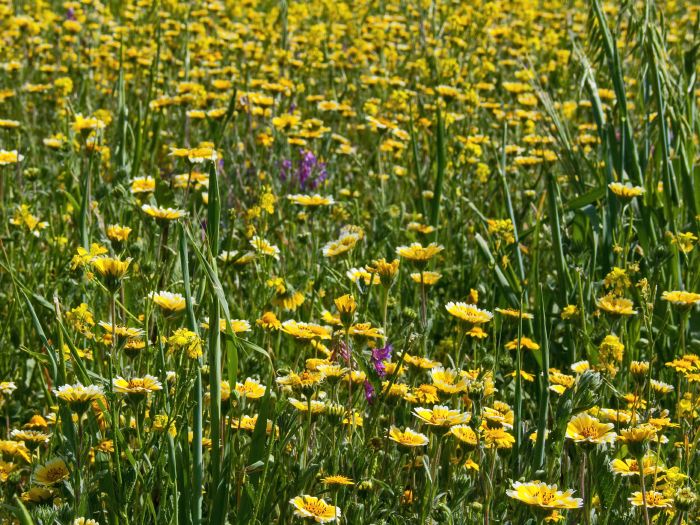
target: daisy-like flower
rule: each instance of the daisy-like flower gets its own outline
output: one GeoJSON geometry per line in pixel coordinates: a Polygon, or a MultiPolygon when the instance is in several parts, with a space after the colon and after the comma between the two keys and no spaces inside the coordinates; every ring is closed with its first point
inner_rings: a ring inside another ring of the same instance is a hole
{"type": "Polygon", "coordinates": [[[482,426],[482,432],[484,447],[490,449],[510,449],[515,443],[515,439],[513,435],[508,432],[504,427],[496,427],[492,428],[487,426],[482,426]]]}
{"type": "Polygon", "coordinates": [[[419,264],[425,264],[431,259],[439,253],[444,250],[444,246],[432,243],[424,247],[419,243],[415,242],[408,246],[400,246],[396,248],[396,252],[399,256],[415,262],[419,264]]]}
{"type": "Polygon", "coordinates": [[[258,380],[250,378],[246,378],[243,383],[237,382],[235,388],[236,392],[242,397],[245,397],[249,399],[258,399],[264,396],[266,391],[266,387],[259,382],[258,380]]]}
{"type": "Polygon", "coordinates": [[[450,301],[445,307],[448,313],[462,321],[477,325],[487,323],[493,318],[493,314],[489,311],[478,308],[474,305],[463,302],[456,302],[450,301]]]}
{"type": "Polygon", "coordinates": [[[326,327],[312,323],[298,322],[294,320],[289,320],[282,323],[281,328],[282,331],[300,340],[305,340],[320,339],[324,340],[331,339],[331,331],[326,327]]]}
{"type": "Polygon", "coordinates": [[[187,215],[186,211],[169,207],[166,208],[147,204],[143,204],[141,208],[146,214],[158,220],[166,221],[179,219],[187,215]]]}
{"type": "Polygon", "coordinates": [[[646,498],[644,498],[641,491],[634,492],[627,500],[634,506],[642,506],[644,505],[648,508],[671,508],[674,499],[664,497],[664,494],[660,492],[646,490],[646,498]],[[644,504],[646,499],[646,505],[644,504]]]}
{"type": "Polygon", "coordinates": [[[437,389],[446,394],[455,394],[467,391],[468,385],[466,378],[459,371],[445,368],[440,366],[431,369],[430,373],[433,383],[437,389]]]}
{"type": "Polygon", "coordinates": [[[126,274],[132,259],[128,258],[122,261],[121,259],[104,256],[93,258],[91,262],[92,267],[99,275],[103,277],[108,288],[113,291],[118,288],[119,282],[126,274]]]}
{"type": "Polygon", "coordinates": [[[328,206],[334,204],[334,199],[330,196],[322,196],[318,194],[309,195],[297,194],[289,195],[288,194],[287,199],[293,203],[302,206],[311,207],[315,207],[328,206]]]}
{"type": "Polygon", "coordinates": [[[20,154],[19,154],[17,150],[13,150],[9,151],[0,149],[0,166],[8,165],[11,164],[15,164],[22,161],[24,157],[20,154]]]}
{"type": "Polygon", "coordinates": [[[584,412],[576,415],[568,422],[566,430],[566,438],[570,439],[577,443],[588,444],[613,444],[617,436],[616,433],[612,431],[615,426],[611,423],[602,423],[596,418],[584,412]]]}
{"type": "Polygon", "coordinates": [[[634,186],[628,183],[624,184],[617,182],[613,182],[608,185],[608,188],[617,196],[626,199],[631,199],[643,195],[645,191],[644,188],[638,186],[634,186]]]}
{"type": "Polygon", "coordinates": [[[307,495],[301,495],[290,500],[290,504],[295,508],[294,515],[303,518],[311,518],[317,523],[328,523],[336,521],[341,517],[341,512],[339,508],[333,505],[328,504],[322,499],[307,495]]]}
{"type": "Polygon", "coordinates": [[[115,242],[125,242],[128,238],[132,230],[130,227],[117,225],[108,225],[106,232],[109,239],[115,242]]]}
{"type": "Polygon", "coordinates": [[[143,378],[137,378],[125,379],[119,376],[113,379],[113,383],[114,391],[123,394],[136,397],[145,397],[153,392],[162,390],[162,384],[156,377],[149,375],[145,375],[143,378]]]}
{"type": "Polygon", "coordinates": [[[34,481],[38,484],[44,486],[51,486],[67,478],[70,473],[63,459],[59,458],[55,458],[37,467],[33,475],[34,481]]]}
{"type": "Polygon", "coordinates": [[[458,410],[450,409],[449,407],[441,405],[434,405],[432,409],[421,407],[416,407],[413,411],[414,415],[424,422],[432,426],[441,427],[449,427],[467,422],[470,417],[468,413],[463,413],[458,410]]]}
{"type": "Polygon", "coordinates": [[[104,393],[101,387],[94,385],[83,386],[80,382],[74,385],[65,384],[59,387],[54,393],[59,399],[71,407],[72,410],[80,414],[84,412],[89,407],[90,403],[103,397],[104,393]]]}
{"type": "Polygon", "coordinates": [[[280,249],[276,246],[270,243],[266,240],[258,236],[254,236],[249,240],[250,244],[254,247],[257,252],[261,254],[273,257],[275,260],[279,260],[280,249]]]}
{"type": "Polygon", "coordinates": [[[629,316],[636,315],[637,311],[633,307],[634,305],[632,301],[625,298],[616,296],[611,294],[609,294],[597,300],[597,307],[612,316],[629,316]]]}
{"type": "Polygon", "coordinates": [[[523,336],[519,342],[517,338],[505,344],[505,348],[508,350],[517,350],[518,348],[523,349],[535,351],[540,349],[540,345],[528,337],[523,336]]]}
{"type": "MultiPolygon", "coordinates": [[[[625,477],[638,476],[640,473],[640,466],[638,460],[630,457],[626,459],[615,459],[610,462],[610,468],[613,473],[625,477]]],[[[645,476],[659,472],[663,472],[665,469],[654,456],[648,454],[643,458],[642,465],[642,469],[645,476]]]]}
{"type": "MultiPolygon", "coordinates": [[[[231,331],[235,333],[235,334],[247,332],[251,330],[251,326],[249,321],[245,320],[237,319],[233,319],[230,323],[231,331]]],[[[225,319],[219,319],[219,331],[223,333],[227,332],[227,324],[225,319]]],[[[210,329],[209,320],[207,316],[204,321],[199,325],[205,329],[210,329]]]]}
{"type": "Polygon", "coordinates": [[[412,281],[418,284],[422,283],[427,286],[433,286],[440,280],[442,276],[440,273],[431,271],[426,271],[422,272],[416,272],[409,274],[412,281]]]}
{"type": "Polygon", "coordinates": [[[322,253],[325,257],[332,258],[352,250],[360,239],[359,235],[353,232],[342,234],[338,240],[327,242],[322,248],[322,253]]]}
{"type": "Polygon", "coordinates": [[[256,320],[256,324],[264,329],[269,330],[278,330],[281,328],[282,324],[277,317],[273,312],[268,311],[264,313],[260,318],[256,320]]]}
{"type": "MultiPolygon", "coordinates": [[[[130,190],[132,194],[146,193],[150,193],[156,190],[155,189],[156,183],[154,178],[150,176],[144,176],[140,177],[137,177],[132,180],[130,190]]],[[[150,215],[152,214],[147,211],[142,207],[143,210],[150,215]]],[[[155,207],[149,206],[150,209],[155,207]]]]}
{"type": "Polygon", "coordinates": [[[574,509],[583,507],[583,499],[572,497],[574,490],[568,490],[563,492],[558,490],[556,485],[549,485],[539,481],[532,481],[527,483],[515,482],[512,485],[512,489],[507,490],[506,494],[510,497],[531,505],[546,509],[574,509]]]}
{"type": "Polygon", "coordinates": [[[478,435],[469,425],[463,424],[451,426],[449,433],[451,434],[464,444],[470,447],[476,447],[478,443],[478,435]]]}
{"type": "Polygon", "coordinates": [[[392,425],[389,431],[389,439],[404,446],[413,447],[426,446],[429,442],[429,438],[425,435],[407,428],[403,431],[392,425]]]}
{"type": "Polygon", "coordinates": [[[14,429],[10,434],[10,438],[13,440],[23,442],[30,450],[34,450],[41,445],[48,444],[51,435],[40,431],[32,430],[22,430],[14,429]]]}
{"type": "Polygon", "coordinates": [[[186,306],[186,301],[184,296],[178,293],[175,293],[164,291],[158,292],[151,292],[148,297],[157,305],[167,312],[178,312],[184,310],[186,306]]]}
{"type": "Polygon", "coordinates": [[[354,481],[350,478],[346,476],[342,475],[331,475],[325,477],[321,479],[321,482],[326,485],[354,485],[354,481]]]}
{"type": "Polygon", "coordinates": [[[696,305],[700,304],[700,294],[686,291],[664,291],[661,296],[662,300],[666,301],[681,309],[689,309],[696,305]]]}

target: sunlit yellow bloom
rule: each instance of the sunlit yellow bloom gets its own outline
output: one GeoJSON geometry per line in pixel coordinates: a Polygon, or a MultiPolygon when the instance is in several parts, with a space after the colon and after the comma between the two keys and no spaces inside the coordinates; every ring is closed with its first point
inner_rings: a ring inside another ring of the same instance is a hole
{"type": "Polygon", "coordinates": [[[428,445],[429,441],[427,436],[423,434],[407,428],[403,431],[393,425],[389,432],[389,439],[407,447],[416,447],[428,445]]]}
{"type": "Polygon", "coordinates": [[[300,340],[323,339],[321,340],[331,339],[331,331],[326,327],[312,323],[298,322],[294,320],[290,320],[283,322],[281,327],[282,331],[300,340]]]}
{"type": "MultiPolygon", "coordinates": [[[[610,466],[611,471],[616,474],[624,477],[637,476],[641,473],[637,459],[631,458],[627,459],[615,459],[611,461],[610,466]]],[[[643,459],[643,467],[644,475],[649,475],[657,472],[662,473],[665,469],[655,457],[647,454],[643,459]]]]}
{"type": "Polygon", "coordinates": [[[298,205],[310,207],[315,207],[326,206],[334,204],[333,198],[329,196],[322,196],[318,194],[309,195],[296,194],[292,195],[287,195],[288,200],[298,205]]]}
{"type": "Polygon", "coordinates": [[[408,246],[400,246],[396,248],[396,251],[399,256],[419,263],[425,263],[444,250],[444,247],[435,243],[431,243],[424,248],[420,243],[415,242],[408,246]]]}
{"type": "Polygon", "coordinates": [[[330,475],[332,476],[327,476],[321,479],[321,482],[326,485],[355,485],[352,479],[346,476],[342,475],[330,475]]]}
{"type": "Polygon", "coordinates": [[[579,498],[572,498],[573,490],[568,490],[563,492],[558,490],[556,485],[548,485],[540,481],[533,481],[528,483],[514,482],[511,489],[507,490],[506,494],[510,497],[531,505],[546,509],[575,509],[583,506],[583,500],[579,498]]]}
{"type": "Polygon", "coordinates": [[[178,293],[174,293],[165,291],[159,292],[150,292],[148,297],[157,305],[167,312],[178,312],[184,310],[186,306],[186,302],[185,297],[178,293]]]}
{"type": "Polygon", "coordinates": [[[113,383],[114,391],[119,393],[136,396],[145,396],[153,392],[162,390],[162,385],[158,379],[150,375],[146,375],[141,378],[137,377],[129,379],[125,379],[119,376],[113,379],[113,383]]]}
{"type": "Polygon", "coordinates": [[[130,227],[123,226],[117,225],[111,225],[107,227],[107,236],[113,241],[121,242],[125,242],[132,230],[130,227]]]}
{"type": "Polygon", "coordinates": [[[268,330],[278,330],[281,328],[282,324],[273,312],[265,312],[257,321],[256,319],[256,324],[261,327],[268,330]]]}
{"type": "Polygon", "coordinates": [[[468,304],[464,302],[449,302],[445,307],[450,314],[465,322],[477,325],[487,323],[493,318],[493,314],[486,310],[481,309],[471,304],[468,304]]]}
{"type": "Polygon", "coordinates": [[[661,296],[662,300],[668,301],[674,305],[685,309],[690,308],[695,305],[700,304],[700,294],[686,291],[664,291],[661,296]]]}
{"type": "Polygon", "coordinates": [[[55,458],[42,465],[38,466],[34,472],[33,477],[34,480],[37,484],[45,486],[51,486],[67,478],[70,474],[70,473],[63,459],[59,458],[55,458]]]}
{"type": "Polygon", "coordinates": [[[645,191],[643,187],[633,186],[630,183],[624,184],[617,182],[613,182],[608,185],[608,187],[616,196],[624,198],[629,199],[643,195],[645,191]]]}
{"type": "Polygon", "coordinates": [[[131,187],[130,191],[134,194],[143,193],[149,193],[154,191],[156,183],[154,178],[150,176],[143,176],[134,178],[131,183],[131,187]]]}
{"type": "Polygon", "coordinates": [[[147,204],[143,204],[141,208],[146,214],[156,219],[161,220],[175,220],[183,217],[187,215],[187,211],[171,208],[170,207],[166,208],[160,207],[147,204]]]}
{"type": "Polygon", "coordinates": [[[600,309],[613,316],[629,316],[636,315],[637,311],[633,307],[633,302],[624,298],[611,295],[607,295],[597,300],[597,304],[600,309]]]}
{"type": "Polygon", "coordinates": [[[540,349],[540,345],[531,339],[523,335],[519,342],[517,338],[505,344],[505,348],[509,350],[517,350],[518,346],[522,349],[532,350],[534,351],[540,349]]]}
{"type": "Polygon", "coordinates": [[[449,407],[440,405],[434,405],[432,409],[421,407],[416,407],[413,412],[420,420],[432,426],[445,427],[450,427],[459,424],[466,423],[469,418],[469,414],[460,412],[459,410],[450,409],[449,407]]]}
{"type": "Polygon", "coordinates": [[[307,495],[298,496],[290,500],[290,504],[295,508],[294,515],[303,518],[310,518],[319,523],[329,523],[338,520],[341,516],[341,512],[339,508],[333,505],[329,505],[322,499],[307,495]]]}
{"type": "Polygon", "coordinates": [[[617,434],[613,431],[614,425],[610,423],[602,423],[597,419],[584,412],[576,415],[568,422],[566,430],[566,437],[578,443],[603,444],[612,444],[615,440],[617,434]]]}
{"type": "Polygon", "coordinates": [[[261,385],[259,381],[251,378],[247,378],[243,383],[236,383],[235,391],[242,397],[245,397],[249,399],[258,399],[264,396],[266,389],[265,385],[261,385]]]}
{"type": "Polygon", "coordinates": [[[634,506],[642,506],[644,505],[648,508],[671,508],[674,499],[664,497],[663,493],[651,490],[646,490],[646,498],[643,498],[642,491],[633,492],[628,501],[634,506]]]}

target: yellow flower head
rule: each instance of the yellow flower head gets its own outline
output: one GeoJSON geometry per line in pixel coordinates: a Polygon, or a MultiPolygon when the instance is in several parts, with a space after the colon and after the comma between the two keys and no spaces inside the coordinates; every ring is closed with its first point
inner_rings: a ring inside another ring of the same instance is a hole
{"type": "Polygon", "coordinates": [[[414,431],[407,427],[403,432],[398,427],[392,426],[389,431],[389,439],[404,446],[411,447],[416,447],[428,445],[429,441],[427,436],[421,433],[414,431]]]}
{"type": "Polygon", "coordinates": [[[445,307],[449,314],[465,322],[477,325],[487,323],[493,318],[493,314],[486,310],[481,309],[471,304],[463,302],[454,302],[450,301],[445,307]]]}
{"type": "Polygon", "coordinates": [[[557,490],[557,485],[548,485],[540,481],[532,481],[527,483],[515,482],[512,485],[512,489],[507,490],[506,494],[510,497],[531,505],[546,509],[575,509],[583,506],[583,500],[579,498],[572,498],[573,490],[568,490],[564,492],[557,490]]]}
{"type": "Polygon", "coordinates": [[[42,465],[38,466],[34,472],[34,480],[37,484],[45,486],[51,486],[67,478],[71,474],[62,458],[55,458],[42,465]]]}
{"type": "Polygon", "coordinates": [[[317,523],[328,523],[336,521],[341,517],[341,512],[339,508],[333,505],[328,504],[322,499],[307,495],[301,495],[290,500],[290,504],[295,508],[294,515],[303,518],[311,518],[317,523]]]}
{"type": "Polygon", "coordinates": [[[148,297],[157,305],[167,312],[178,312],[184,310],[186,306],[186,302],[185,297],[178,293],[174,293],[165,291],[159,292],[151,292],[148,297]]]}
{"type": "Polygon", "coordinates": [[[427,263],[431,259],[439,253],[444,250],[444,246],[432,243],[424,247],[419,243],[415,242],[408,246],[400,246],[396,248],[396,251],[399,256],[421,264],[427,263]]]}
{"type": "Polygon", "coordinates": [[[601,423],[597,418],[593,417],[586,413],[580,413],[573,417],[567,425],[566,432],[566,437],[577,443],[592,444],[612,444],[615,440],[617,434],[613,431],[614,425],[610,423],[601,423]]]}

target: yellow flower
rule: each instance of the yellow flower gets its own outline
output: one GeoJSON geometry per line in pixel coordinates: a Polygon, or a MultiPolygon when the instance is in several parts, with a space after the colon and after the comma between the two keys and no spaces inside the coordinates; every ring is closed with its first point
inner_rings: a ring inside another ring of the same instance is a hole
{"type": "Polygon", "coordinates": [[[381,339],[385,337],[381,328],[371,326],[371,323],[358,323],[351,326],[349,330],[349,335],[356,337],[365,337],[371,339],[381,339]]]}
{"type": "Polygon", "coordinates": [[[448,406],[434,405],[432,409],[418,407],[413,410],[414,415],[424,422],[432,426],[445,427],[449,427],[460,424],[466,423],[470,416],[468,413],[463,413],[458,410],[450,409],[448,406]]]}
{"type": "MultiPolygon", "coordinates": [[[[624,477],[637,476],[640,474],[639,462],[634,458],[630,458],[628,459],[615,459],[611,461],[610,466],[611,471],[616,474],[624,477]]],[[[653,455],[647,455],[642,459],[643,471],[645,476],[659,472],[663,472],[665,469],[653,455]]]]}
{"type": "Polygon", "coordinates": [[[261,254],[270,256],[277,260],[279,260],[280,249],[276,246],[270,243],[266,240],[256,235],[251,238],[249,242],[254,247],[257,252],[261,254]]]}
{"type": "Polygon", "coordinates": [[[170,207],[166,208],[144,204],[141,208],[146,214],[156,219],[161,220],[175,220],[186,216],[187,212],[183,210],[175,209],[170,207]]]}
{"type": "Polygon", "coordinates": [[[47,434],[43,432],[34,430],[19,430],[15,429],[10,434],[10,438],[13,440],[22,442],[32,450],[36,449],[39,445],[48,444],[51,434],[47,434]]]}
{"type": "Polygon", "coordinates": [[[378,274],[380,281],[385,287],[390,287],[393,282],[395,277],[398,272],[400,262],[397,258],[390,262],[387,261],[383,258],[371,262],[371,264],[366,266],[366,270],[372,274],[378,274]]]}
{"type": "Polygon", "coordinates": [[[650,490],[646,490],[646,498],[644,499],[641,491],[634,492],[627,500],[634,506],[643,506],[646,500],[646,508],[671,508],[674,499],[664,497],[663,493],[650,490]]]}
{"type": "Polygon", "coordinates": [[[157,305],[167,312],[178,312],[184,310],[186,306],[186,300],[181,294],[164,291],[160,292],[151,292],[148,297],[157,305]]]}
{"type": "MultiPolygon", "coordinates": [[[[234,319],[230,321],[230,325],[231,331],[235,333],[235,334],[247,332],[251,330],[251,324],[246,320],[234,319]]],[[[227,324],[225,319],[219,319],[219,330],[222,334],[227,332],[227,324]]],[[[209,319],[208,317],[201,323],[201,327],[205,329],[209,329],[209,319]]]]}
{"type": "Polygon", "coordinates": [[[260,319],[256,320],[256,324],[261,327],[268,330],[278,330],[281,328],[282,324],[273,312],[264,312],[260,319]]]}
{"type": "Polygon", "coordinates": [[[7,462],[0,459],[0,482],[4,483],[7,481],[10,475],[13,472],[18,469],[17,465],[11,462],[7,462]]]}
{"type": "Polygon", "coordinates": [[[400,246],[396,248],[396,252],[400,256],[418,263],[424,264],[445,249],[444,247],[435,243],[430,243],[428,246],[424,247],[419,243],[415,242],[408,246],[400,246]]]}
{"type": "Polygon", "coordinates": [[[513,435],[508,432],[502,427],[498,427],[492,428],[485,425],[482,428],[482,432],[484,443],[484,447],[490,449],[494,448],[499,449],[510,449],[515,443],[515,439],[513,435]]]}
{"type": "Polygon", "coordinates": [[[81,413],[87,410],[90,403],[96,400],[101,399],[104,395],[102,388],[96,385],[90,385],[84,386],[80,383],[73,385],[68,384],[60,386],[54,393],[59,399],[69,405],[76,412],[81,413]]]}
{"type": "Polygon", "coordinates": [[[171,353],[176,350],[185,350],[189,359],[195,359],[202,356],[202,348],[203,344],[201,338],[195,333],[185,328],[179,328],[168,338],[169,352],[171,353]]]}
{"type": "Polygon", "coordinates": [[[450,301],[445,307],[448,312],[453,316],[465,322],[477,325],[487,323],[493,318],[493,314],[486,310],[481,309],[471,304],[468,304],[464,302],[454,302],[450,301]]]}
{"type": "Polygon", "coordinates": [[[352,315],[355,311],[357,307],[357,304],[354,298],[351,294],[347,294],[342,296],[335,299],[334,302],[337,308],[341,315],[352,315]]]}
{"type": "Polygon", "coordinates": [[[8,165],[17,163],[22,161],[24,157],[20,154],[19,154],[17,150],[13,150],[9,151],[0,149],[0,166],[8,165]]]}
{"type": "Polygon", "coordinates": [[[454,394],[468,391],[467,390],[468,386],[466,378],[461,375],[459,370],[446,369],[442,367],[436,367],[431,369],[430,373],[433,383],[437,389],[446,394],[454,394]]]}
{"type": "Polygon", "coordinates": [[[333,198],[329,196],[328,197],[317,194],[309,195],[296,194],[292,195],[288,195],[287,197],[292,203],[303,206],[310,207],[315,207],[326,206],[334,204],[333,198]]]}
{"type": "Polygon", "coordinates": [[[327,476],[321,479],[321,482],[327,485],[355,485],[352,479],[346,476],[342,475],[330,475],[332,476],[327,476]]]}
{"type": "Polygon", "coordinates": [[[507,308],[503,309],[498,307],[494,310],[505,317],[516,319],[520,319],[522,316],[522,319],[530,320],[534,319],[534,315],[530,313],[523,311],[521,316],[521,311],[511,308],[507,308]]]}
{"type": "Polygon", "coordinates": [[[633,307],[633,302],[627,299],[609,294],[597,300],[597,304],[600,309],[613,316],[629,316],[636,315],[637,311],[633,307]]]}
{"type": "Polygon", "coordinates": [[[700,303],[700,294],[686,291],[664,291],[661,298],[683,309],[688,309],[700,303]]]}
{"type": "Polygon", "coordinates": [[[105,128],[106,126],[105,122],[93,117],[84,117],[80,114],[76,114],[74,122],[72,124],[72,129],[76,132],[91,131],[95,131],[100,130],[105,128]]]}
{"type": "Polygon", "coordinates": [[[281,327],[282,331],[298,339],[302,340],[323,339],[321,340],[331,339],[331,333],[329,329],[323,326],[312,323],[298,322],[294,320],[289,320],[282,323],[281,327]]]}
{"type": "Polygon", "coordinates": [[[440,273],[436,272],[428,271],[420,272],[411,273],[410,277],[412,281],[418,284],[422,283],[427,286],[431,286],[436,284],[442,276],[440,273]]]}
{"type": "Polygon", "coordinates": [[[617,196],[622,198],[629,199],[643,195],[645,191],[643,187],[633,186],[630,183],[624,184],[617,182],[613,182],[608,185],[608,188],[617,196]]]}
{"type": "Polygon", "coordinates": [[[322,499],[307,495],[298,496],[290,500],[290,504],[295,507],[294,515],[303,518],[310,518],[319,523],[329,523],[338,520],[341,516],[341,512],[339,508],[333,505],[329,505],[322,499]]]}
{"type": "Polygon", "coordinates": [[[130,257],[123,261],[119,259],[105,256],[101,256],[93,259],[90,263],[97,273],[103,277],[114,280],[122,279],[126,273],[132,260],[130,257]]]}
{"type": "Polygon", "coordinates": [[[533,350],[534,351],[540,349],[540,345],[531,339],[525,336],[520,339],[520,343],[518,346],[518,340],[517,338],[505,344],[505,348],[509,350],[517,350],[519,345],[521,349],[533,350]]]}
{"type": "Polygon", "coordinates": [[[236,383],[235,391],[242,397],[245,397],[249,399],[258,399],[264,396],[266,389],[265,385],[261,385],[259,381],[251,378],[246,378],[243,383],[236,383]]]}
{"type": "Polygon", "coordinates": [[[23,442],[19,442],[10,440],[0,440],[0,456],[7,456],[18,457],[22,459],[27,462],[30,462],[31,456],[30,452],[23,442]]]}
{"type": "Polygon", "coordinates": [[[527,483],[515,482],[512,485],[512,489],[507,490],[506,494],[510,497],[531,505],[546,509],[574,509],[583,507],[583,500],[579,498],[572,498],[573,490],[568,490],[564,492],[557,490],[557,485],[548,485],[540,481],[532,481],[527,483]]]}
{"type": "Polygon", "coordinates": [[[596,418],[584,412],[576,415],[568,422],[566,430],[566,437],[578,443],[603,444],[613,444],[617,436],[616,433],[612,431],[615,426],[611,423],[602,423],[596,418]]]}
{"type": "Polygon", "coordinates": [[[132,230],[130,227],[117,225],[111,225],[107,227],[107,235],[112,241],[121,242],[125,242],[132,230]]]}
{"type": "Polygon", "coordinates": [[[68,478],[70,473],[63,459],[59,458],[55,458],[42,465],[38,466],[33,475],[35,482],[43,486],[50,486],[68,478]]]}
{"type": "Polygon", "coordinates": [[[478,443],[478,435],[470,426],[463,424],[459,425],[451,426],[449,433],[456,437],[460,441],[465,444],[472,447],[476,447],[478,443]]]}
{"type": "MultiPolygon", "coordinates": [[[[132,180],[130,190],[132,194],[145,193],[149,193],[154,191],[156,183],[154,178],[150,176],[145,176],[143,177],[137,177],[132,180]]],[[[152,214],[145,210],[144,210],[147,213],[152,214]]]]}
{"type": "Polygon", "coordinates": [[[403,432],[398,427],[392,426],[389,431],[389,439],[407,447],[416,447],[428,445],[429,441],[427,436],[421,433],[414,431],[407,427],[403,432]]]}
{"type": "Polygon", "coordinates": [[[113,379],[113,383],[114,391],[123,394],[137,396],[145,396],[156,391],[162,390],[162,385],[158,379],[150,375],[146,375],[141,378],[132,378],[128,380],[118,376],[113,379]]]}
{"type": "Polygon", "coordinates": [[[563,320],[569,320],[574,318],[579,315],[579,311],[576,305],[571,304],[566,306],[562,309],[561,316],[563,320]]]}

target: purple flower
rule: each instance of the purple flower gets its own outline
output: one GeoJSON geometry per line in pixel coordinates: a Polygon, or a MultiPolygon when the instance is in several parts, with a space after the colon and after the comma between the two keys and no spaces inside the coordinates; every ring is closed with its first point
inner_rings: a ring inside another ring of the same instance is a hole
{"type": "Polygon", "coordinates": [[[313,152],[301,149],[299,151],[300,158],[295,170],[293,163],[290,159],[283,160],[280,167],[280,179],[284,181],[289,180],[298,184],[302,190],[310,189],[314,189],[327,179],[327,173],[326,164],[319,161],[313,152]]]}
{"type": "Polygon", "coordinates": [[[372,353],[371,360],[378,375],[382,378],[386,376],[385,361],[390,361],[393,350],[393,346],[388,342],[384,347],[380,348],[376,348],[372,349],[372,353]]]}
{"type": "Polygon", "coordinates": [[[372,404],[376,396],[375,390],[371,383],[365,379],[364,383],[364,387],[365,397],[366,401],[370,404],[372,404]]]}

